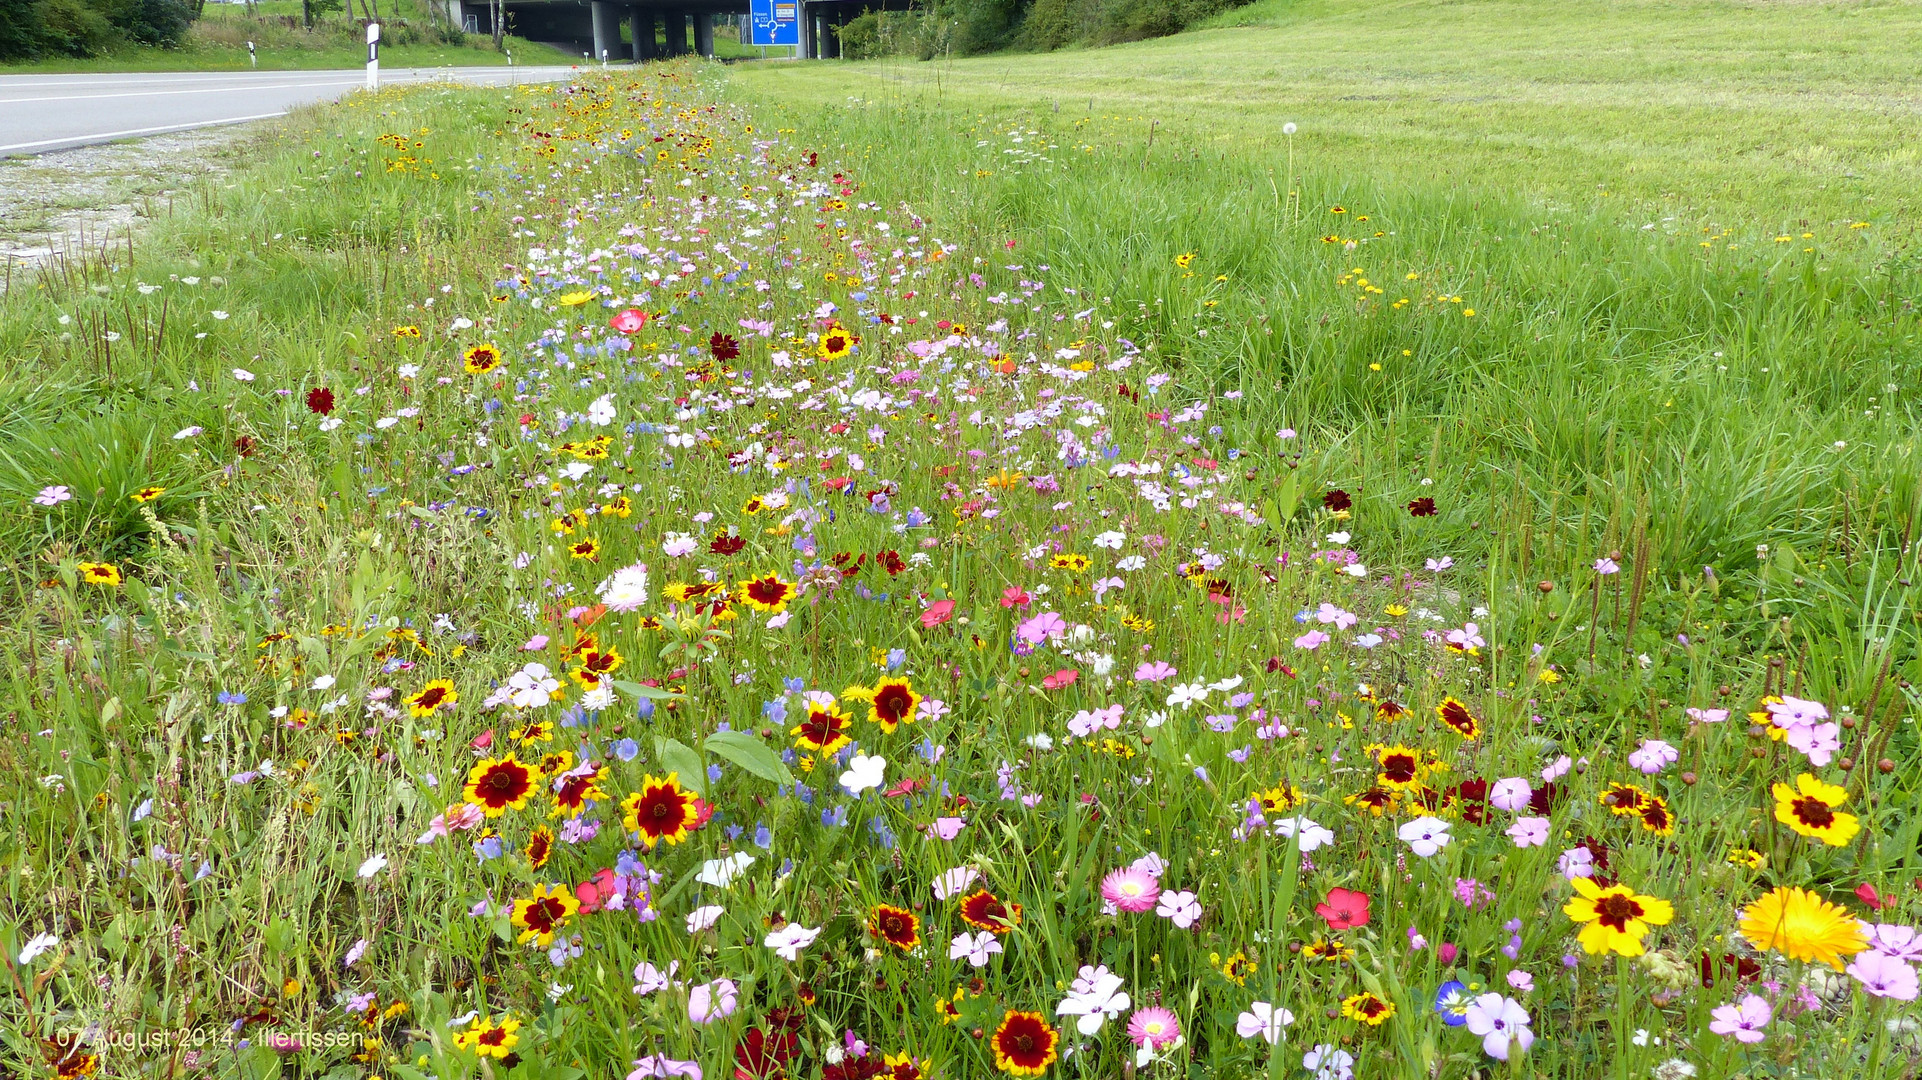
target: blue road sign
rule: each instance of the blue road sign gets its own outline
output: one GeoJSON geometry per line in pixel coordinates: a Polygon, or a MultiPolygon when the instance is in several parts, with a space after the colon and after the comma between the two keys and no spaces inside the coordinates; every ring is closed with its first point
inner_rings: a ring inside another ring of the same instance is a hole
{"type": "Polygon", "coordinates": [[[799,0],[750,0],[750,46],[799,46],[799,0]]]}

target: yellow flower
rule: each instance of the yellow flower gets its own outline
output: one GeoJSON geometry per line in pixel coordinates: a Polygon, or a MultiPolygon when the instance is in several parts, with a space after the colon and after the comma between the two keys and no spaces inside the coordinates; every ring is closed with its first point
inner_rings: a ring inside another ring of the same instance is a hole
{"type": "Polygon", "coordinates": [[[1813,892],[1793,887],[1778,887],[1744,908],[1738,929],[1743,938],[1758,950],[1775,950],[1795,960],[1823,962],[1837,971],[1843,968],[1842,959],[1868,947],[1861,922],[1843,907],[1827,901],[1813,892]]]}
{"type": "Polygon", "coordinates": [[[1378,1026],[1394,1015],[1396,1005],[1365,991],[1343,999],[1341,1010],[1343,1015],[1371,1026],[1378,1026]]]}
{"type": "Polygon", "coordinates": [[[97,563],[81,563],[77,565],[76,570],[81,580],[101,587],[114,587],[122,584],[122,577],[118,569],[111,564],[97,563]]]}
{"type": "Polygon", "coordinates": [[[1577,938],[1588,953],[1614,952],[1626,956],[1639,956],[1645,951],[1642,941],[1651,927],[1671,922],[1675,913],[1669,901],[1635,893],[1631,887],[1619,884],[1602,888],[1588,878],[1578,876],[1572,883],[1578,895],[1564,906],[1564,912],[1574,921],[1587,924],[1577,938]]]}
{"type": "Polygon", "coordinates": [[[150,485],[141,488],[130,496],[132,500],[138,503],[150,502],[160,497],[167,490],[163,487],[150,485]]]}
{"type": "Polygon", "coordinates": [[[521,1026],[518,1020],[504,1016],[498,1024],[486,1017],[476,1018],[466,1030],[456,1035],[454,1039],[455,1048],[472,1051],[481,1056],[504,1059],[518,1043],[517,1029],[521,1026]]]}
{"type": "Polygon", "coordinates": [[[559,305],[570,307],[584,305],[596,295],[591,290],[576,290],[562,294],[558,299],[559,305]]]}
{"type": "Polygon", "coordinates": [[[512,923],[522,929],[517,938],[517,944],[525,944],[531,941],[541,947],[549,946],[556,934],[579,908],[579,901],[570,887],[559,883],[533,887],[532,896],[514,901],[512,923]]]}
{"type": "Polygon", "coordinates": [[[459,698],[451,681],[446,679],[438,679],[429,682],[417,693],[405,699],[411,717],[420,718],[433,715],[440,708],[453,705],[459,698]]]}
{"type": "Polygon", "coordinates": [[[1853,815],[1838,812],[1834,809],[1847,800],[1845,788],[1825,783],[1806,772],[1796,778],[1796,788],[1778,782],[1772,789],[1776,801],[1775,818],[1799,834],[1817,839],[1832,846],[1846,846],[1860,830],[1859,820],[1853,815]]]}

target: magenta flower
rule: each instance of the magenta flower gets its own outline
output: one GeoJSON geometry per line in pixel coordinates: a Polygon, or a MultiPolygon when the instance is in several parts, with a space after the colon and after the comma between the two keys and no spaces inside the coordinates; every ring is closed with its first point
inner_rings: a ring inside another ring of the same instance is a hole
{"type": "Polygon", "coordinates": [[[1713,1009],[1708,1027],[1710,1032],[1725,1037],[1733,1037],[1745,1044],[1758,1043],[1765,1038],[1764,1030],[1772,1018],[1772,1010],[1768,1001],[1759,995],[1748,994],[1737,1004],[1724,1005],[1713,1009]]]}
{"type": "Polygon", "coordinates": [[[1179,1038],[1181,1030],[1178,1018],[1172,1011],[1159,1006],[1136,1010],[1130,1018],[1127,1027],[1128,1037],[1140,1048],[1162,1049],[1179,1038]]]}
{"type": "Polygon", "coordinates": [[[1317,649],[1322,645],[1332,640],[1330,636],[1318,630],[1310,630],[1310,631],[1294,639],[1293,643],[1296,648],[1312,651],[1317,649]]]}
{"type": "Polygon", "coordinates": [[[1102,879],[1100,888],[1103,898],[1122,912],[1141,913],[1153,910],[1157,905],[1160,895],[1159,882],[1155,875],[1134,867],[1126,867],[1112,871],[1102,879]]]}
{"type": "Polygon", "coordinates": [[[1527,780],[1519,777],[1510,777],[1497,780],[1491,787],[1489,801],[1493,806],[1505,811],[1517,812],[1527,808],[1532,792],[1531,786],[1527,780]]]}
{"type": "Polygon", "coordinates": [[[1037,644],[1049,638],[1063,636],[1067,630],[1066,620],[1058,613],[1050,612],[1043,612],[1019,623],[1016,633],[1019,640],[1031,644],[1037,644]]]}
{"type": "Polygon", "coordinates": [[[1546,845],[1551,825],[1551,819],[1539,817],[1523,817],[1518,819],[1505,831],[1518,848],[1527,848],[1546,845]]]}

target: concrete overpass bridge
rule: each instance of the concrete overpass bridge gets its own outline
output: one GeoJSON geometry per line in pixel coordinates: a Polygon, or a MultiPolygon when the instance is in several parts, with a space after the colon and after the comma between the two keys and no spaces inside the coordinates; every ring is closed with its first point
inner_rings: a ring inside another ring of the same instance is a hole
{"type": "MultiPolygon", "coordinates": [[[[588,52],[595,60],[643,62],[689,54],[714,56],[714,33],[717,16],[746,29],[750,11],[749,0],[501,0],[508,31],[527,39],[570,46],[574,52],[588,52]]],[[[912,0],[773,0],[778,7],[794,6],[799,31],[796,55],[801,58],[833,58],[841,55],[836,29],[867,10],[906,10],[912,0]]],[[[492,34],[493,8],[492,0],[444,0],[453,23],[475,33],[492,34]]]]}

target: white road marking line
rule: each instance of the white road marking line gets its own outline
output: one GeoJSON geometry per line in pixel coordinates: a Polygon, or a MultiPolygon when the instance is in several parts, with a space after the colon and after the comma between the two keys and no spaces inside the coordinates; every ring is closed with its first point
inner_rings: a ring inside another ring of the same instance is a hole
{"type": "Polygon", "coordinates": [[[277,112],[236,117],[182,124],[100,133],[83,133],[57,138],[0,146],[1,153],[81,140],[85,141],[104,140],[125,137],[173,132],[285,116],[287,110],[277,112]]]}

